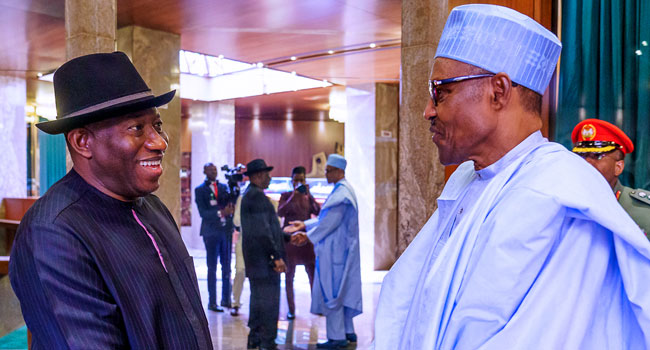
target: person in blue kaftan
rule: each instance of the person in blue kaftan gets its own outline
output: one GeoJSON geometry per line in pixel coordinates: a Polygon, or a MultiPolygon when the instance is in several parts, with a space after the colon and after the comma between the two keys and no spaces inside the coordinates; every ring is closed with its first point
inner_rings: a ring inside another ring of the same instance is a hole
{"type": "Polygon", "coordinates": [[[317,345],[317,348],[335,349],[344,348],[351,342],[357,342],[352,318],[362,313],[358,210],[356,197],[353,189],[344,176],[346,162],[343,157],[335,154],[329,156],[326,169],[327,181],[336,185],[324,204],[318,217],[304,222],[295,221],[284,229],[287,233],[305,229],[307,234],[293,234],[292,242],[298,244],[304,243],[307,239],[313,243],[316,257],[316,266],[312,294],[311,313],[326,315],[327,335],[329,341],[317,345]]]}
{"type": "Polygon", "coordinates": [[[650,349],[650,296],[644,284],[650,274],[650,243],[612,195],[607,181],[589,164],[557,143],[549,142],[541,135],[541,102],[560,54],[561,45],[557,37],[525,15],[504,7],[492,5],[467,5],[454,8],[450,14],[438,46],[429,85],[430,97],[424,115],[443,164],[460,164],[437,199],[438,208],[384,279],[376,312],[374,350],[566,349],[650,349]]]}

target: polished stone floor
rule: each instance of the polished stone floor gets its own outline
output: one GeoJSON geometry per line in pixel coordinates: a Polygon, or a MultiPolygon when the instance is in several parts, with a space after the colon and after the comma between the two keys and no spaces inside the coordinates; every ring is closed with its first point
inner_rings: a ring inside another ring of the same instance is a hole
{"type": "MultiPolygon", "coordinates": [[[[316,343],[326,341],[325,318],[309,313],[310,302],[310,290],[307,276],[303,267],[299,266],[296,271],[296,277],[294,281],[296,300],[296,319],[292,321],[286,320],[287,306],[283,282],[282,287],[281,304],[278,336],[276,340],[279,349],[316,349],[316,343]]],[[[228,311],[222,313],[206,310],[206,312],[215,349],[234,350],[246,349],[249,298],[250,294],[248,280],[245,281],[242,297],[243,306],[240,310],[240,315],[236,317],[231,316],[228,311]]],[[[349,346],[348,349],[370,349],[374,333],[374,315],[376,303],[379,295],[381,277],[374,276],[367,279],[371,282],[363,282],[363,303],[364,313],[354,318],[355,329],[358,336],[358,342],[349,346]]],[[[204,306],[207,306],[207,288],[205,276],[205,263],[204,252],[192,250],[204,306]]],[[[217,288],[218,292],[218,300],[220,300],[221,283],[219,279],[217,288]]],[[[220,275],[220,266],[218,270],[220,275]]]]}

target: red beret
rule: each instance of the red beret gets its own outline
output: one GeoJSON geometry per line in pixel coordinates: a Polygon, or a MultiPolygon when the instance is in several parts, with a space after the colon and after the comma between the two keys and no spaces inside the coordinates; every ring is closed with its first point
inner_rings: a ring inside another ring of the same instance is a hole
{"type": "Polygon", "coordinates": [[[628,136],[620,129],[616,126],[608,122],[597,119],[586,119],[577,124],[572,133],[572,141],[574,144],[573,152],[578,153],[603,153],[611,151],[615,149],[620,149],[624,154],[631,153],[634,149],[634,145],[628,136]]]}

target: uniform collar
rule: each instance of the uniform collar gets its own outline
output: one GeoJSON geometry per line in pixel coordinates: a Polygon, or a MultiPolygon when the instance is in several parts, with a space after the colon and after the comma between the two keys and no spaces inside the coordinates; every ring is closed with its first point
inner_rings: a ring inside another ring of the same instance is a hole
{"type": "Polygon", "coordinates": [[[620,183],[621,182],[617,179],[616,183],[614,187],[613,191],[615,194],[620,192],[622,193],[624,189],[624,186],[620,183]]]}

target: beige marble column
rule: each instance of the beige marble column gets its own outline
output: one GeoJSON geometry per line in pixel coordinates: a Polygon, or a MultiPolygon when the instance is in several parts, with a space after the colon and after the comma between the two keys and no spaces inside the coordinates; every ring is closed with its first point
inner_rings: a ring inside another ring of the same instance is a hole
{"type": "Polygon", "coordinates": [[[437,149],[431,141],[428,122],[421,117],[429,98],[428,91],[428,80],[436,47],[448,13],[448,0],[403,0],[402,5],[402,32],[399,133],[398,218],[398,234],[397,255],[401,254],[419,231],[436,208],[436,200],[442,190],[444,183],[444,167],[439,163],[437,149]]]}
{"type": "Polygon", "coordinates": [[[379,83],[375,85],[375,209],[374,232],[374,270],[388,270],[396,260],[397,256],[395,247],[397,246],[397,187],[398,165],[398,145],[399,85],[379,83]]]}
{"type": "Polygon", "coordinates": [[[163,123],[163,128],[169,136],[169,144],[163,160],[163,174],[160,180],[161,186],[155,193],[167,206],[178,224],[180,224],[181,205],[180,200],[180,170],[181,152],[180,148],[181,128],[181,108],[179,88],[180,80],[179,62],[180,36],[176,34],[159,31],[136,26],[121,27],[117,32],[117,49],[124,52],[129,56],[136,68],[156,96],[162,94],[173,89],[177,90],[176,97],[167,105],[159,108],[163,123]]]}
{"type": "MultiPolygon", "coordinates": [[[[116,20],[116,0],[65,0],[66,55],[66,60],[93,53],[107,52],[111,52],[115,51],[116,20]]],[[[66,167],[69,171],[72,167],[72,161],[66,147],[66,167]]]]}
{"type": "Polygon", "coordinates": [[[87,54],[102,52],[113,52],[115,48],[116,18],[116,0],[65,0],[66,51],[66,56],[67,60],[87,54]]]}

